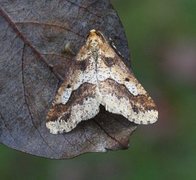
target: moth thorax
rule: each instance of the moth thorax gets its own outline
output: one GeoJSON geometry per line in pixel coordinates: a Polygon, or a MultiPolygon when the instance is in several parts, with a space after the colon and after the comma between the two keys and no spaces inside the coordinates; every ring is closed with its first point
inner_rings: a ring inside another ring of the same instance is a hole
{"type": "Polygon", "coordinates": [[[89,45],[89,46],[92,50],[96,50],[99,49],[99,42],[96,40],[90,40],[89,45]]]}
{"type": "Polygon", "coordinates": [[[103,43],[102,39],[98,36],[98,35],[94,34],[90,36],[87,41],[87,45],[89,49],[93,50],[93,51],[101,49],[100,48],[100,47],[103,43]]]}

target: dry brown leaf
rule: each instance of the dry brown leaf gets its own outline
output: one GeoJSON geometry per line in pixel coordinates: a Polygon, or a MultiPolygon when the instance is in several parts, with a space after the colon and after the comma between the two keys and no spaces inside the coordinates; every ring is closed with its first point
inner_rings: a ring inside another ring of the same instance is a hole
{"type": "Polygon", "coordinates": [[[120,116],[109,113],[102,109],[98,116],[91,120],[80,123],[78,127],[69,133],[62,135],[54,135],[49,133],[45,126],[45,118],[50,105],[55,95],[57,89],[62,80],[66,75],[66,71],[74,56],[84,42],[87,35],[90,29],[96,29],[102,31],[107,37],[111,37],[119,50],[125,58],[125,63],[129,65],[129,52],[123,28],[117,15],[108,0],[90,1],[92,0],[54,0],[48,1],[42,0],[38,1],[24,0],[0,0],[0,100],[0,142],[12,148],[35,155],[50,158],[58,159],[74,157],[83,153],[90,152],[102,152],[104,151],[128,148],[129,136],[135,130],[136,126],[120,116]]]}

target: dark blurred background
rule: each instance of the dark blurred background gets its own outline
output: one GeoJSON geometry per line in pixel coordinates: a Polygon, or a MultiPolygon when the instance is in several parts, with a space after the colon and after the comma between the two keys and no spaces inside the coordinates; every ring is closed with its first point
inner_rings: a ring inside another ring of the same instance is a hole
{"type": "Polygon", "coordinates": [[[94,179],[121,180],[163,180],[167,179],[180,180],[196,180],[196,0],[137,0],[111,0],[121,19],[125,29],[132,55],[132,65],[134,73],[156,102],[158,106],[160,116],[159,120],[156,124],[148,126],[140,126],[130,139],[130,149],[128,150],[104,153],[94,153],[86,154],[70,160],[49,160],[25,154],[8,148],[2,145],[0,147],[0,179],[10,179],[63,180],[65,179],[78,180],[94,179]]]}

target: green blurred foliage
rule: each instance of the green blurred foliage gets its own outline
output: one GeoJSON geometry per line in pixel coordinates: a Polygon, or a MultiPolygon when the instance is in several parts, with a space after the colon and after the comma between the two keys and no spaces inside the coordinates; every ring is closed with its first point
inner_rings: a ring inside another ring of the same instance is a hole
{"type": "MultiPolygon", "coordinates": [[[[171,1],[167,0],[163,1],[159,0],[113,0],[112,2],[121,19],[125,29],[131,50],[133,70],[138,78],[150,93],[157,103],[159,108],[160,116],[158,123],[150,126],[140,127],[130,139],[131,148],[129,150],[103,153],[92,153],[83,155],[73,159],[57,161],[31,156],[8,148],[2,145],[0,147],[0,179],[25,179],[39,180],[70,179],[75,180],[79,179],[84,180],[88,179],[127,180],[163,180],[167,179],[180,180],[196,180],[196,139],[196,109],[196,80],[187,75],[188,79],[183,80],[184,75],[180,76],[181,71],[175,71],[169,66],[165,66],[166,61],[170,62],[181,52],[175,49],[180,41],[183,46],[185,42],[191,42],[192,48],[196,50],[196,39],[196,0],[175,0],[171,1]],[[177,53],[168,58],[168,50],[177,53]],[[176,78],[173,76],[178,73],[176,78]]],[[[184,62],[188,62],[189,55],[184,62]]],[[[178,65],[183,62],[179,61],[178,65]]]]}

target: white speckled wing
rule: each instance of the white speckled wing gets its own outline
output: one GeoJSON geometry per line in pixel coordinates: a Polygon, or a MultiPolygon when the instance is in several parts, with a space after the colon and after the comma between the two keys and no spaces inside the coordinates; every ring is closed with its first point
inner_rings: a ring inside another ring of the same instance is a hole
{"type": "Polygon", "coordinates": [[[128,119],[128,120],[137,124],[150,124],[156,122],[158,117],[158,111],[157,111],[153,101],[150,97],[146,94],[135,96],[131,93],[130,93],[128,89],[122,85],[119,84],[113,80],[109,79],[106,80],[99,83],[99,91],[101,95],[101,103],[105,108],[108,111],[112,113],[119,114],[123,116],[128,119]]]}
{"type": "Polygon", "coordinates": [[[58,117],[55,121],[48,121],[46,124],[47,128],[51,129],[50,130],[50,133],[55,134],[66,132],[68,132],[75,128],[79,122],[80,123],[82,121],[87,120],[92,118],[98,114],[99,110],[99,104],[95,98],[89,97],[83,100],[81,104],[76,104],[71,106],[69,113],[70,117],[66,118],[67,112],[68,111],[66,111],[60,115],[58,117]]]}
{"type": "Polygon", "coordinates": [[[88,84],[89,83],[84,83],[81,87],[72,93],[71,96],[66,104],[62,104],[62,103],[53,105],[48,113],[46,125],[52,134],[57,134],[59,133],[68,132],[75,128],[79,122],[93,118],[99,111],[99,106],[100,104],[97,97],[96,89],[96,85],[88,84]]]}

